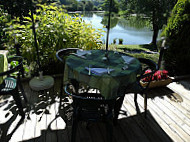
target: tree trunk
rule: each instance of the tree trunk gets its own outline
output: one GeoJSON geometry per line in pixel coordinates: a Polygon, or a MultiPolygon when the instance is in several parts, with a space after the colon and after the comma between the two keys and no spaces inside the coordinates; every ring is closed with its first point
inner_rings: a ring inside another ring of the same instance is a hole
{"type": "Polygon", "coordinates": [[[153,24],[152,22],[153,26],[153,33],[152,42],[151,42],[155,47],[156,48],[157,47],[156,43],[158,35],[159,29],[159,28],[156,21],[157,21],[156,13],[156,9],[154,9],[153,12],[152,16],[152,20],[153,24]]]}
{"type": "Polygon", "coordinates": [[[151,42],[156,48],[157,45],[156,44],[159,30],[158,26],[155,24],[153,26],[153,33],[152,42],[151,42]]]}

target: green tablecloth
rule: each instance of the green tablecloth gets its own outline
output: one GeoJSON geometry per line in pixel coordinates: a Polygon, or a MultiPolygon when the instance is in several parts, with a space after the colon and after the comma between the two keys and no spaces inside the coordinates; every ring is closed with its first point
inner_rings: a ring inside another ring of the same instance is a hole
{"type": "Polygon", "coordinates": [[[109,61],[104,61],[103,58],[105,55],[105,50],[91,50],[91,54],[87,54],[85,55],[85,59],[78,57],[74,55],[69,55],[65,62],[64,83],[68,83],[70,79],[74,79],[91,87],[94,88],[98,89],[105,98],[112,98],[118,95],[117,93],[119,88],[122,86],[126,87],[130,84],[134,83],[136,80],[136,74],[140,72],[141,68],[140,62],[136,59],[135,59],[129,64],[127,69],[123,71],[122,67],[126,66],[126,65],[122,57],[122,56],[126,56],[126,54],[120,53],[116,53],[112,51],[108,52],[109,61]],[[92,68],[105,68],[109,67],[109,69],[113,69],[115,70],[109,73],[111,74],[105,73],[101,75],[97,75],[92,73],[89,76],[89,71],[85,68],[90,66],[92,68]]]}
{"type": "MultiPolygon", "coordinates": [[[[7,53],[9,52],[2,50],[0,50],[0,72],[6,71],[8,67],[7,57],[7,53]]],[[[0,80],[0,85],[3,81],[3,78],[1,75],[0,80]]]]}

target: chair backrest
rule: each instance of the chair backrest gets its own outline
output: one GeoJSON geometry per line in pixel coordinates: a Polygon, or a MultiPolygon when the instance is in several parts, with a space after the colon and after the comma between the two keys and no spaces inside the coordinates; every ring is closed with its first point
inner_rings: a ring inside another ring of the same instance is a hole
{"type": "Polygon", "coordinates": [[[74,109],[78,109],[76,110],[80,113],[78,117],[80,117],[77,119],[84,121],[98,121],[103,120],[107,117],[113,117],[113,116],[112,112],[113,112],[116,101],[119,97],[111,99],[105,99],[101,94],[97,93],[89,93],[87,92],[74,94],[76,93],[72,92],[72,88],[70,93],[68,90],[69,86],[70,85],[66,85],[64,89],[65,89],[66,94],[67,94],[72,97],[73,101],[73,105],[74,109]],[[111,113],[112,115],[110,115],[111,113]]]}
{"type": "Polygon", "coordinates": [[[142,70],[141,74],[137,77],[137,84],[140,86],[139,91],[142,91],[148,89],[149,85],[151,81],[151,79],[153,75],[158,69],[158,65],[153,61],[149,59],[143,58],[138,58],[138,59],[140,62],[142,66],[142,70]],[[149,79],[148,84],[146,86],[142,86],[140,82],[142,80],[140,79],[146,78],[148,77],[149,79]],[[146,73],[145,75],[145,71],[149,69],[151,69],[151,72],[150,73],[146,73]]]}
{"type": "Polygon", "coordinates": [[[169,46],[166,46],[166,40],[165,38],[162,42],[160,49],[160,53],[158,63],[158,69],[160,69],[161,65],[161,63],[165,50],[169,48],[169,46]]]}
{"type": "Polygon", "coordinates": [[[13,61],[19,61],[12,67],[11,65],[7,71],[3,72],[0,73],[0,76],[9,76],[11,74],[20,70],[22,66],[22,57],[20,56],[12,56],[14,57],[9,57],[8,59],[8,63],[11,63],[13,61]]]}
{"type": "Polygon", "coordinates": [[[63,63],[65,63],[64,57],[68,56],[70,53],[74,53],[79,49],[77,48],[66,48],[64,49],[58,50],[56,53],[56,55],[57,59],[63,63]]]}

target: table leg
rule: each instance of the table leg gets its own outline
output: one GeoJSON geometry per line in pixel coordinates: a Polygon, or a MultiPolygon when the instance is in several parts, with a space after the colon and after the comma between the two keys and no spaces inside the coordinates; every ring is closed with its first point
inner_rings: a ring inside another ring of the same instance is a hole
{"type": "Polygon", "coordinates": [[[117,101],[116,99],[114,110],[114,119],[113,122],[114,120],[114,125],[117,124],[117,120],[118,118],[119,112],[123,103],[124,97],[123,95],[122,97],[120,97],[117,101]]]}

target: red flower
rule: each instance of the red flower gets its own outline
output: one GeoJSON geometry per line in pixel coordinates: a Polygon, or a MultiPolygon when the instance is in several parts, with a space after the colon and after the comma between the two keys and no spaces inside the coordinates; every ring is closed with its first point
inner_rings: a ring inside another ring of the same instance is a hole
{"type": "Polygon", "coordinates": [[[145,74],[153,72],[149,69],[145,71],[145,74]]]}
{"type": "MultiPolygon", "coordinates": [[[[153,81],[154,80],[158,80],[167,79],[168,77],[167,73],[168,75],[168,71],[166,70],[160,70],[156,71],[153,75],[151,79],[151,76],[146,77],[142,79],[142,81],[147,82],[151,80],[153,81]]],[[[147,70],[146,70],[144,74],[147,74],[153,72],[149,69],[147,70]]]]}
{"type": "Polygon", "coordinates": [[[161,80],[162,78],[160,73],[158,76],[158,80],[161,80]]]}

